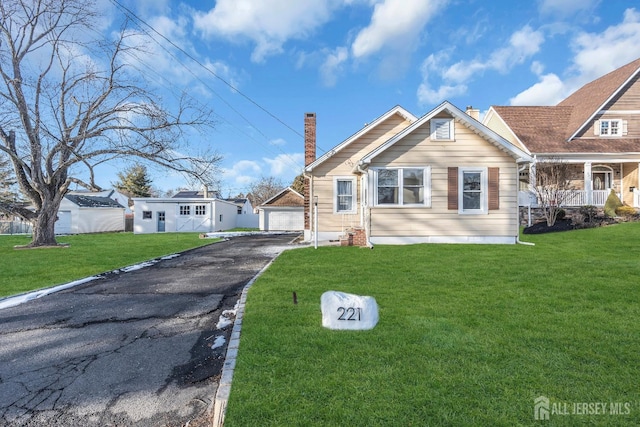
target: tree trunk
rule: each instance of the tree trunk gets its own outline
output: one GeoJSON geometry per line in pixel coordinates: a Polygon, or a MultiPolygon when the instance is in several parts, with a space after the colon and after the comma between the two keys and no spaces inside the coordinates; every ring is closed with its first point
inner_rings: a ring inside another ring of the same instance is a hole
{"type": "Polygon", "coordinates": [[[45,200],[41,208],[38,212],[33,227],[33,235],[32,240],[28,246],[32,247],[53,246],[57,246],[58,244],[55,237],[55,224],[59,207],[61,200],[54,199],[52,200],[45,200]]]}

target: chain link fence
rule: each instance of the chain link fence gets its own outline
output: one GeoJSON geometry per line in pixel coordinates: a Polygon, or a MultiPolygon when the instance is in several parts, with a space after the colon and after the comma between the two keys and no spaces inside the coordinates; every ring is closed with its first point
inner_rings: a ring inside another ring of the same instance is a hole
{"type": "Polygon", "coordinates": [[[0,221],[0,234],[32,234],[32,224],[28,222],[22,221],[0,221]]]}

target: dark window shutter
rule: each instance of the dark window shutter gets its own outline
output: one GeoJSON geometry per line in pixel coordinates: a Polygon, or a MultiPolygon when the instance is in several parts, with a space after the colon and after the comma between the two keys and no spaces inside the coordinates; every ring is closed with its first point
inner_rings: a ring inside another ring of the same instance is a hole
{"type": "Polygon", "coordinates": [[[499,210],[499,168],[495,167],[489,167],[488,170],[488,206],[489,210],[499,210]]]}
{"type": "Polygon", "coordinates": [[[448,210],[458,210],[458,167],[448,167],[448,210]]]}

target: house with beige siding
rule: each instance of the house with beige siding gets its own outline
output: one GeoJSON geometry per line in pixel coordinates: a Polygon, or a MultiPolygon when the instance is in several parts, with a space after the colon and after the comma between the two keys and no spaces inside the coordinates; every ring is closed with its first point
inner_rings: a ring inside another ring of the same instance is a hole
{"type": "Polygon", "coordinates": [[[315,158],[316,115],[308,112],[305,118],[305,237],[307,241],[340,241],[358,245],[429,243],[516,243],[518,236],[518,184],[519,168],[531,161],[531,156],[478,121],[478,111],[470,108],[465,112],[446,101],[420,118],[399,106],[392,108],[319,158],[315,158]]]}
{"type": "MultiPolygon", "coordinates": [[[[626,205],[640,208],[640,176],[638,172],[640,163],[640,58],[607,74],[585,85],[555,106],[492,106],[483,120],[484,124],[538,161],[560,161],[572,165],[574,172],[572,184],[574,188],[563,206],[569,207],[586,205],[603,206],[612,189],[626,205]]],[[[528,168],[521,173],[521,205],[530,202],[534,206],[539,202],[527,194],[530,176],[534,176],[534,170],[528,168]]]]}

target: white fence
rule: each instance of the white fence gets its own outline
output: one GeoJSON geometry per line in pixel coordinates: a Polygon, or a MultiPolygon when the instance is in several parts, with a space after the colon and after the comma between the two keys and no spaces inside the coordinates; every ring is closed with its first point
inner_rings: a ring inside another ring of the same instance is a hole
{"type": "MultiPolygon", "coordinates": [[[[590,192],[583,190],[568,190],[566,195],[566,199],[562,205],[569,207],[589,205],[598,206],[604,206],[611,190],[594,190],[590,192]],[[591,193],[591,203],[588,202],[588,193],[591,193]]],[[[539,205],[539,201],[534,193],[526,191],[520,191],[518,196],[519,206],[530,206],[535,207],[539,205]]],[[[635,193],[636,198],[640,198],[640,196],[635,193]]],[[[618,198],[622,195],[618,194],[618,198]]]]}

